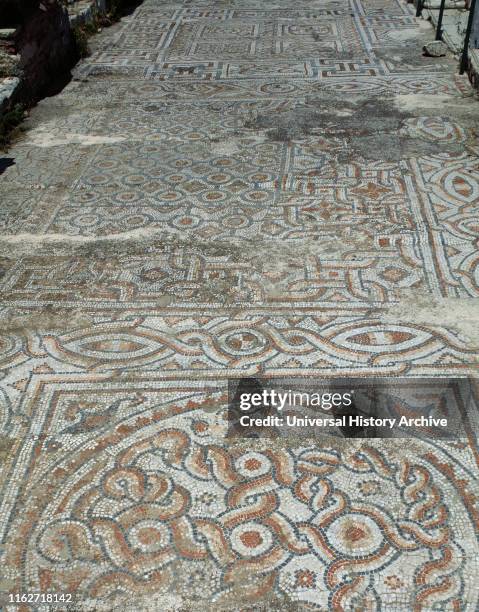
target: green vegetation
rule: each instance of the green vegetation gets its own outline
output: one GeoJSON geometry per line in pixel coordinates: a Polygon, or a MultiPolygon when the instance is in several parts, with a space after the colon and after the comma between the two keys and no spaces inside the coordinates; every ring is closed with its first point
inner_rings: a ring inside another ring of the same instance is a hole
{"type": "Polygon", "coordinates": [[[94,21],[83,24],[72,29],[75,42],[77,53],[79,58],[84,58],[89,56],[90,52],[88,42],[89,37],[98,32],[99,27],[101,25],[96,18],[94,21]]]}
{"type": "Polygon", "coordinates": [[[9,143],[14,133],[24,118],[25,114],[24,108],[21,104],[17,104],[11,110],[0,116],[0,148],[5,148],[9,143]]]}

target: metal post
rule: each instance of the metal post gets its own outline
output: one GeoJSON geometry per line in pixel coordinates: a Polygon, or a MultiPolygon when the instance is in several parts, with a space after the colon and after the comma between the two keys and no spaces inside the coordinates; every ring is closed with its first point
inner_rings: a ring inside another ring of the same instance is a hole
{"type": "Polygon", "coordinates": [[[420,17],[423,9],[424,0],[417,0],[417,4],[416,17],[420,17]]]}
{"type": "Polygon", "coordinates": [[[468,21],[466,31],[460,65],[460,74],[464,74],[467,68],[468,61],[468,57],[469,43],[476,5],[476,0],[471,0],[471,5],[470,5],[468,21]]]}
{"type": "Polygon", "coordinates": [[[442,25],[444,12],[445,8],[445,4],[446,0],[441,0],[441,3],[439,11],[436,33],[435,39],[436,41],[441,40],[442,34],[442,25]]]}

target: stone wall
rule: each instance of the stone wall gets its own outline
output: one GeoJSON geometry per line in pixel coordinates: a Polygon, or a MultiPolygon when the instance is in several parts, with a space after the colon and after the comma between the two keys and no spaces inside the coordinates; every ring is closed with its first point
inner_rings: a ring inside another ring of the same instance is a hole
{"type": "Polygon", "coordinates": [[[74,64],[77,56],[74,39],[70,27],[69,18],[66,8],[56,0],[42,0],[17,30],[15,36],[15,45],[20,55],[20,62],[19,67],[22,72],[22,95],[27,102],[34,102],[40,98],[57,92],[65,85],[69,78],[71,68],[74,64]]]}
{"type": "Polygon", "coordinates": [[[0,114],[10,113],[18,103],[23,107],[30,106],[43,97],[58,92],[70,79],[70,70],[77,58],[75,42],[70,26],[68,13],[64,5],[57,0],[0,0],[0,114]]]}
{"type": "Polygon", "coordinates": [[[61,90],[70,78],[70,71],[79,58],[87,54],[87,36],[95,31],[99,25],[108,25],[117,18],[131,6],[139,4],[141,0],[0,0],[0,147],[4,141],[6,125],[10,125],[11,117],[21,116],[18,109],[26,108],[34,104],[43,97],[54,94],[61,90]]]}

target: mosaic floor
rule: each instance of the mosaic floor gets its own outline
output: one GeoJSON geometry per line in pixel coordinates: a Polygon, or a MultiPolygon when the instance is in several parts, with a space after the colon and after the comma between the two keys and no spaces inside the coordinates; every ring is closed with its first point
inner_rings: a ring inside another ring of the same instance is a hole
{"type": "MultiPolygon", "coordinates": [[[[76,67],[73,80],[60,95],[40,102],[7,155],[13,162],[0,177],[0,450],[2,497],[0,508],[0,590],[5,593],[72,593],[74,610],[415,611],[478,610],[478,449],[473,435],[455,442],[310,440],[275,442],[224,439],[227,379],[249,376],[464,376],[476,373],[479,360],[479,103],[452,58],[424,58],[420,48],[434,33],[404,0],[146,0],[134,13],[92,39],[92,54],[76,67]]],[[[63,609],[57,606],[23,604],[5,609],[63,609]]]]}

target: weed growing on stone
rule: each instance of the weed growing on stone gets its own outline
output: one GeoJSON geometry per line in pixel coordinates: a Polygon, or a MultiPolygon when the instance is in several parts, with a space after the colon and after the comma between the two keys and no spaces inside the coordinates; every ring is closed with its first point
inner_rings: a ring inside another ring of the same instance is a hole
{"type": "Polygon", "coordinates": [[[9,143],[15,131],[23,120],[25,115],[24,105],[18,104],[12,109],[1,116],[0,117],[0,149],[5,148],[9,143]]]}
{"type": "Polygon", "coordinates": [[[90,56],[90,51],[89,47],[88,42],[89,37],[98,32],[99,24],[96,19],[94,21],[83,24],[72,29],[75,42],[77,53],[79,58],[84,58],[90,56]]]}

